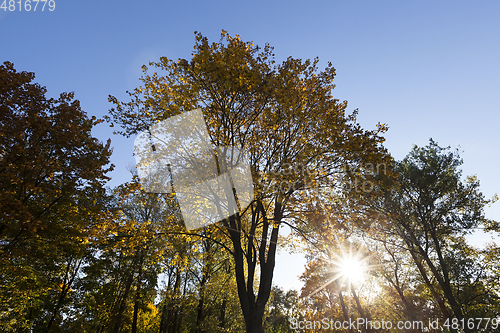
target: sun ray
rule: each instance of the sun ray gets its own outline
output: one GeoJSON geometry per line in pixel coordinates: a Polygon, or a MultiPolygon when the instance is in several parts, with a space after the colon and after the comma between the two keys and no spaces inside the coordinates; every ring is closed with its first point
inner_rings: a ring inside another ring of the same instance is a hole
{"type": "Polygon", "coordinates": [[[318,288],[309,294],[308,293],[307,297],[311,297],[326,287],[340,278],[340,275],[338,274],[328,280],[322,285],[318,288]]]}
{"type": "Polygon", "coordinates": [[[347,256],[349,257],[340,258],[338,263],[336,263],[336,269],[339,275],[343,277],[348,283],[357,284],[362,283],[365,277],[366,270],[366,266],[362,259],[357,256],[347,256]]]}
{"type": "Polygon", "coordinates": [[[372,265],[369,265],[369,257],[361,247],[357,251],[353,251],[352,245],[350,242],[348,247],[342,246],[339,244],[337,253],[328,253],[325,257],[317,259],[325,262],[330,276],[321,286],[306,296],[307,297],[313,296],[332,283],[338,280],[339,286],[337,287],[342,288],[342,285],[346,285],[348,289],[361,287],[366,280],[368,272],[373,269],[372,265]]]}

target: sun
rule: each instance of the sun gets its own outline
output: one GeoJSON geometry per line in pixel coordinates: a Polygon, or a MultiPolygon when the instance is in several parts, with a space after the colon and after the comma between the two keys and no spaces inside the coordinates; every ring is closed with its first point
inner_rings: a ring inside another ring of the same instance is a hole
{"type": "Polygon", "coordinates": [[[365,277],[366,268],[365,263],[361,259],[356,256],[349,256],[351,255],[339,259],[335,269],[340,278],[343,278],[346,282],[351,283],[357,285],[363,282],[365,277]]]}
{"type": "Polygon", "coordinates": [[[370,264],[370,257],[363,248],[359,247],[356,251],[349,242],[349,246],[338,246],[338,250],[334,252],[330,252],[324,257],[318,257],[318,259],[324,262],[328,277],[317,289],[310,293],[307,297],[310,297],[324,289],[332,283],[336,283],[336,287],[354,292],[356,290],[364,287],[366,283],[370,282],[370,272],[374,266],[370,264]]]}

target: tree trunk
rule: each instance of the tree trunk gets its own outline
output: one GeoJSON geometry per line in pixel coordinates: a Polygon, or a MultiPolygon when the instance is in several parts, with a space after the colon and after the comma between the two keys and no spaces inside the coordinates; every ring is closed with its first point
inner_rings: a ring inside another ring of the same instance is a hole
{"type": "Polygon", "coordinates": [[[221,306],[221,310],[219,318],[219,327],[223,329],[225,328],[225,315],[227,303],[227,300],[228,299],[224,298],[221,306]]]}
{"type": "Polygon", "coordinates": [[[273,274],[275,265],[275,259],[279,230],[279,226],[282,216],[282,207],[280,203],[275,203],[274,215],[269,245],[267,244],[267,240],[269,232],[270,222],[267,218],[265,209],[259,200],[256,209],[252,209],[252,220],[249,234],[247,236],[247,248],[246,255],[243,254],[241,239],[241,220],[238,214],[229,218],[226,227],[233,243],[236,279],[239,299],[245,321],[246,329],[247,333],[263,333],[263,325],[262,321],[266,304],[269,298],[271,291],[273,274]],[[260,270],[260,282],[257,297],[254,295],[253,285],[255,277],[255,271],[257,263],[257,255],[259,256],[260,270]],[[259,222],[259,215],[262,219],[262,234],[260,238],[260,245],[257,253],[254,244],[254,237],[257,226],[259,222]],[[244,259],[246,259],[248,274],[245,280],[244,259]]]}
{"type": "Polygon", "coordinates": [[[137,324],[138,318],[139,304],[141,299],[140,295],[141,291],[142,281],[143,256],[142,252],[141,252],[139,264],[139,270],[137,284],[137,289],[135,295],[134,308],[133,312],[132,333],[137,333],[137,324]]]}
{"type": "Polygon", "coordinates": [[[142,252],[138,251],[135,256],[131,265],[130,271],[125,284],[125,289],[121,300],[116,317],[115,327],[114,325],[113,333],[118,333],[120,332],[123,320],[123,314],[125,310],[126,304],[127,299],[130,292],[131,287],[133,283],[135,270],[136,270],[139,260],[142,255],[142,252]]]}
{"type": "Polygon", "coordinates": [[[73,258],[71,258],[68,263],[64,280],[58,300],[53,310],[52,315],[48,323],[45,331],[46,333],[50,332],[51,327],[57,316],[64,300],[66,297],[75,279],[79,269],[82,262],[82,259],[79,260],[78,263],[73,272],[71,272],[71,263],[73,262],[73,258]]]}
{"type": "Polygon", "coordinates": [[[123,313],[125,309],[126,305],[126,301],[128,297],[131,286],[133,282],[133,271],[131,271],[127,279],[123,296],[120,302],[120,304],[116,317],[115,325],[113,331],[113,333],[118,333],[120,332],[123,319],[123,313]]]}
{"type": "Polygon", "coordinates": [[[449,313],[447,308],[442,297],[436,290],[429,279],[420,259],[418,258],[416,252],[415,254],[413,250],[409,250],[415,263],[424,281],[430,290],[432,295],[433,295],[445,319],[451,319],[452,317],[449,313]]]}
{"type": "MultiPolygon", "coordinates": [[[[356,306],[361,317],[362,318],[367,321],[371,321],[371,319],[367,311],[366,314],[362,307],[359,298],[354,289],[354,287],[352,283],[350,283],[351,291],[353,295],[354,301],[355,299],[356,306]]],[[[365,331],[369,333],[373,331],[368,327],[365,331]]]]}
{"type": "MultiPolygon", "coordinates": [[[[454,313],[456,318],[460,320],[464,319],[464,317],[461,306],[456,299],[453,293],[451,286],[449,274],[448,266],[444,259],[441,249],[441,245],[438,240],[435,229],[431,229],[431,237],[433,240],[443,274],[443,278],[438,280],[449,303],[454,313]]],[[[474,333],[468,328],[466,324],[463,328],[466,333],[474,333]]]]}
{"type": "Polygon", "coordinates": [[[167,332],[166,319],[168,313],[166,301],[165,299],[164,305],[163,303],[161,318],[160,322],[159,329],[158,333],[165,333],[167,332]]]}
{"type": "Polygon", "coordinates": [[[171,299],[168,302],[170,306],[168,307],[168,311],[166,323],[167,327],[167,333],[175,333],[177,328],[178,305],[176,303],[178,300],[177,294],[178,295],[180,289],[181,279],[181,274],[179,269],[177,267],[176,273],[176,277],[172,295],[171,299]]]}
{"type": "Polygon", "coordinates": [[[198,302],[197,311],[197,318],[196,323],[195,332],[199,333],[202,332],[201,325],[203,318],[204,295],[205,286],[207,278],[206,273],[207,272],[204,272],[200,285],[200,297],[198,302]]]}
{"type": "MultiPolygon", "coordinates": [[[[340,285],[338,285],[338,294],[341,305],[342,311],[344,316],[344,320],[347,322],[351,321],[350,320],[350,317],[346,307],[340,285]]],[[[349,332],[352,333],[353,333],[353,329],[352,329],[349,324],[349,332]]]]}

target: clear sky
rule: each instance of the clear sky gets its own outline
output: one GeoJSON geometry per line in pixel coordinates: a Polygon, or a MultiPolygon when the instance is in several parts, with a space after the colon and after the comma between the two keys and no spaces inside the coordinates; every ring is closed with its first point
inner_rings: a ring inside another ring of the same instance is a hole
{"type": "MultiPolygon", "coordinates": [[[[500,139],[497,129],[500,121],[500,1],[349,0],[311,1],[155,1],[79,1],[55,0],[55,11],[41,10],[42,2],[35,11],[20,10],[16,0],[14,11],[0,9],[0,61],[12,61],[17,70],[36,72],[35,81],[47,87],[49,96],[54,97],[64,91],[73,91],[87,114],[102,117],[112,105],[106,100],[109,94],[125,101],[125,91],[139,86],[142,65],[166,55],[170,59],[189,58],[194,44],[194,31],[199,31],[211,41],[219,40],[222,29],[262,46],[267,42],[274,46],[277,62],[291,56],[304,59],[319,56],[321,65],[330,60],[337,70],[335,97],[349,102],[349,110],[359,109],[359,121],[365,129],[373,129],[378,121],[390,126],[385,145],[396,159],[402,159],[414,145],[426,145],[431,137],[442,146],[460,147],[464,161],[463,170],[465,175],[478,174],[484,194],[488,197],[500,192],[498,147],[500,139]]],[[[110,186],[114,186],[130,179],[126,166],[133,162],[133,141],[114,135],[107,124],[102,124],[93,132],[101,141],[111,137],[114,150],[112,161],[116,166],[110,186]]],[[[299,257],[277,259],[276,282],[285,287],[297,286],[295,276],[301,272],[304,261],[299,257]]],[[[500,202],[486,211],[489,218],[500,219],[500,202]]],[[[473,237],[475,244],[485,243],[490,237],[473,237]]]]}

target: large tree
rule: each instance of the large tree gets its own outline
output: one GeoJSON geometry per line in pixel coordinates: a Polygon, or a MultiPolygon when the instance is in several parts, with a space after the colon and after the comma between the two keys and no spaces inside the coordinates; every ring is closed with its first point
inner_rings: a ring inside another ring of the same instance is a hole
{"type": "Polygon", "coordinates": [[[382,125],[371,131],[365,131],[356,122],[356,113],[346,114],[347,102],[340,102],[332,96],[333,82],[335,70],[329,62],[323,71],[318,69],[318,59],[304,61],[290,57],[280,64],[275,64],[273,50],[268,44],[262,49],[249,42],[243,42],[238,35],[232,37],[223,31],[219,42],[211,43],[198,32],[192,58],[173,61],[164,57],[149,65],[159,71],[151,73],[147,66],[143,66],[142,86],[130,92],[131,102],[122,102],[110,95],[110,101],[115,104],[108,119],[123,128],[118,132],[127,136],[134,135],[167,118],[198,108],[203,110],[213,146],[240,147],[248,154],[255,186],[255,194],[252,203],[237,214],[225,219],[218,226],[232,241],[231,253],[234,261],[238,292],[247,332],[262,332],[262,318],[270,295],[280,226],[286,224],[295,227],[292,219],[294,211],[302,209],[307,201],[319,198],[318,192],[310,189],[335,185],[336,175],[344,163],[366,163],[380,160],[385,152],[379,145],[384,140],[379,134],[387,129],[382,125]]]}
{"type": "Polygon", "coordinates": [[[0,68],[0,274],[0,313],[3,331],[13,330],[20,332],[33,324],[49,329],[53,322],[59,318],[59,311],[67,296],[79,268],[85,247],[99,229],[99,223],[105,206],[104,183],[109,179],[105,174],[113,168],[108,165],[111,153],[110,142],[103,144],[91,135],[91,130],[98,122],[95,118],[89,119],[71,93],[62,93],[58,99],[46,98],[46,88],[32,82],[35,74],[27,72],[17,72],[11,62],[5,62],[0,68]]]}

